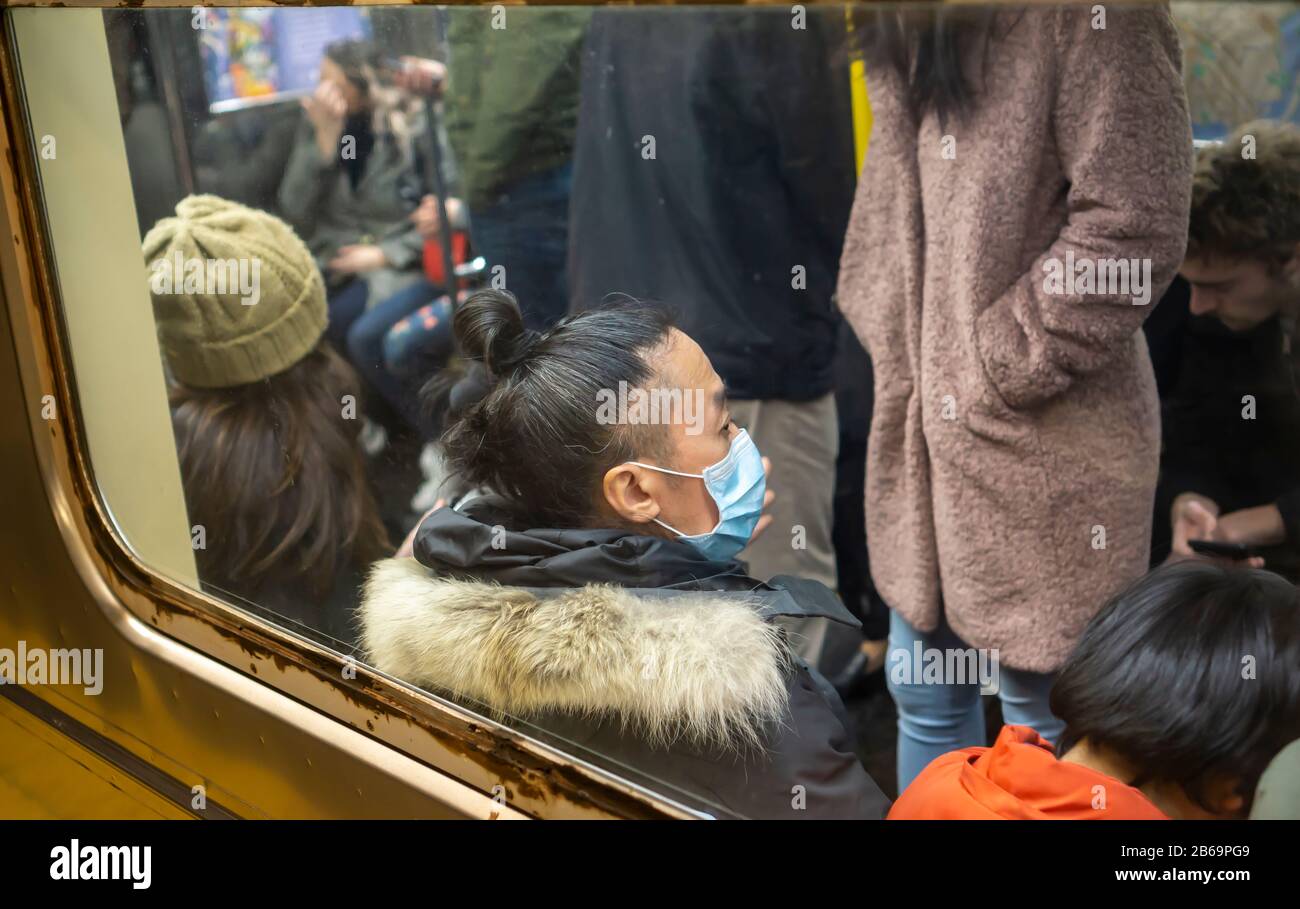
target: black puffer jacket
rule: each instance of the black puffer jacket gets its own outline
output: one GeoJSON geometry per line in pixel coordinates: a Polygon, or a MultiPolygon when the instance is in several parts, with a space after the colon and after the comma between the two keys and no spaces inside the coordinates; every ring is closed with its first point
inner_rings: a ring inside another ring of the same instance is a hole
{"type": "Polygon", "coordinates": [[[815,582],[779,577],[765,585],[745,575],[742,564],[705,561],[686,543],[607,530],[507,530],[492,499],[480,499],[457,511],[445,508],[427,517],[415,540],[416,559],[390,559],[374,566],[360,612],[364,648],[378,669],[455,696],[571,753],[714,816],[769,818],[881,818],[889,803],[853,754],[839,700],[825,680],[791,655],[778,629],[768,619],[778,615],[819,616],[854,622],[831,592],[815,582]]]}

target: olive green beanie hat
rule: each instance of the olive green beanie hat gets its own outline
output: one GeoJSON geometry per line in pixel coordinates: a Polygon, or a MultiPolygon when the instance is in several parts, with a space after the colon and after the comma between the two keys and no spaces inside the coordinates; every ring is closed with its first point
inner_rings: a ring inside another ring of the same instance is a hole
{"type": "Polygon", "coordinates": [[[174,378],[189,386],[209,388],[231,387],[255,382],[289,369],[313,350],[325,332],[328,316],[323,279],[309,250],[285,222],[267,213],[211,195],[193,195],[177,204],[175,216],[162,219],[144,237],[143,248],[160,342],[174,378]]]}

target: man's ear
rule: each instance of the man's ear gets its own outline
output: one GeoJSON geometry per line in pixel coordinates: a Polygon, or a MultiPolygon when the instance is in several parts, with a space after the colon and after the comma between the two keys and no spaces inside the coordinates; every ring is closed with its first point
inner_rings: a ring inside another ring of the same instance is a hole
{"type": "Polygon", "coordinates": [[[624,463],[611,468],[605,473],[602,483],[602,491],[607,505],[623,520],[633,523],[648,523],[659,515],[660,509],[658,502],[659,495],[662,491],[662,482],[656,473],[633,464],[624,463]]]}

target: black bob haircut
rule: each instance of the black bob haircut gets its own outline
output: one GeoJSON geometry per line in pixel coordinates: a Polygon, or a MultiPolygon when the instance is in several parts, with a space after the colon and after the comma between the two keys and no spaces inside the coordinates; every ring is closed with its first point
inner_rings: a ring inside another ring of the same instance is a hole
{"type": "Polygon", "coordinates": [[[1051,711],[1067,725],[1056,748],[1062,756],[1083,739],[1112,751],[1136,768],[1135,786],[1154,781],[1178,784],[1199,807],[1215,813],[1207,792],[1215,780],[1235,780],[1248,812],[1259,778],[1275,755],[1300,735],[1300,590],[1280,576],[1264,570],[1224,567],[1201,561],[1186,561],[1159,567],[1113,599],[1091,623],[1058,676],[1050,696],[1051,711]]]}

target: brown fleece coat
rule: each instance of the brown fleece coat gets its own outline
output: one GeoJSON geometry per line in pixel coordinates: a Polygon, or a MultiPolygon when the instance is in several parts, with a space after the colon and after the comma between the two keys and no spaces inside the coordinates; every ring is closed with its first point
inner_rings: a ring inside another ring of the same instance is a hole
{"type": "Polygon", "coordinates": [[[974,646],[998,649],[1005,666],[1032,671],[1055,671],[1106,598],[1146,569],[1160,436],[1157,396],[1140,325],[1174,275],[1186,247],[1192,147],[1177,38],[1165,7],[1121,9],[1108,4],[1105,29],[1093,29],[1088,6],[1000,12],[971,113],[942,127],[935,114],[912,115],[900,76],[881,61],[868,61],[867,82],[875,121],[840,264],[839,303],[875,363],[875,401],[868,456],[866,504],[873,576],[886,602],[917,628],[930,631],[944,614],[955,632],[974,646]],[[1077,259],[1149,258],[1150,303],[1135,306],[1132,293],[1047,292],[1045,262],[1077,259]]]}

